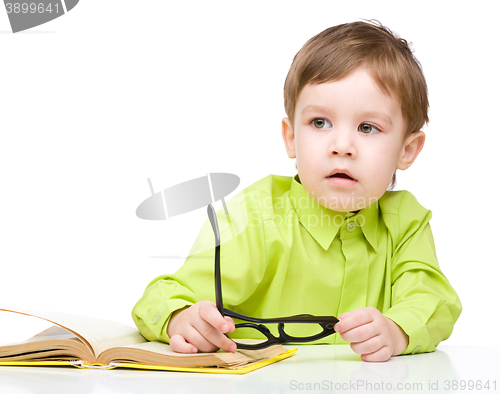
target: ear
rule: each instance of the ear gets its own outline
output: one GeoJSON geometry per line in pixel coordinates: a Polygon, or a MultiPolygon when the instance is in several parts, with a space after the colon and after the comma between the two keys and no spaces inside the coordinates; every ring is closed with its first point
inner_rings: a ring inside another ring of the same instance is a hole
{"type": "Polygon", "coordinates": [[[296,158],[295,145],[295,135],[293,129],[292,124],[289,118],[285,117],[282,121],[282,136],[289,158],[296,158]]]}
{"type": "Polygon", "coordinates": [[[422,130],[414,133],[407,137],[403,145],[401,156],[397,164],[397,168],[401,170],[405,170],[410,167],[415,160],[422,149],[424,145],[425,139],[425,134],[422,130]]]}

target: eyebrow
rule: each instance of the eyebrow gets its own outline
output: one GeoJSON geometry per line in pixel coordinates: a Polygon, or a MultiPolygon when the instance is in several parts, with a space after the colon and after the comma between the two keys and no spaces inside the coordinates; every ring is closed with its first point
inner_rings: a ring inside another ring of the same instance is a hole
{"type": "Polygon", "coordinates": [[[382,113],[374,112],[365,112],[361,114],[363,115],[361,116],[366,117],[376,118],[386,122],[387,123],[391,125],[393,125],[392,121],[390,117],[382,113]]]}
{"type": "MultiPolygon", "coordinates": [[[[391,118],[389,116],[379,112],[372,111],[368,111],[360,114],[361,117],[377,118],[391,125],[393,125],[391,118]]],[[[327,107],[315,105],[309,105],[305,107],[304,108],[301,113],[302,115],[306,113],[313,112],[325,112],[329,110],[329,108],[327,107]]]]}
{"type": "Polygon", "coordinates": [[[328,111],[328,108],[326,107],[314,105],[309,105],[305,107],[304,108],[301,113],[302,114],[310,112],[317,112],[328,111]]]}

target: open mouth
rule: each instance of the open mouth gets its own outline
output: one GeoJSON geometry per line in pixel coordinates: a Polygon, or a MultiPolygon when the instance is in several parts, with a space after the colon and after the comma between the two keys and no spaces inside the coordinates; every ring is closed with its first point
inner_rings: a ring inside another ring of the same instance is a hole
{"type": "Polygon", "coordinates": [[[353,180],[355,179],[344,173],[337,173],[330,176],[328,177],[331,178],[339,178],[353,180]]]}
{"type": "Polygon", "coordinates": [[[334,171],[334,173],[327,177],[331,180],[328,181],[333,185],[343,187],[353,187],[359,182],[351,176],[347,170],[339,169],[334,171]]]}

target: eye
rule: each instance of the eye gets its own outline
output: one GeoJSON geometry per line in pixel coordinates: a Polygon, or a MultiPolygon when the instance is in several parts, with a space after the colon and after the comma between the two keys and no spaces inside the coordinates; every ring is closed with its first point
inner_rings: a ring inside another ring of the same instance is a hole
{"type": "Polygon", "coordinates": [[[364,134],[371,135],[369,134],[374,134],[380,132],[380,129],[373,125],[368,123],[362,123],[358,128],[359,131],[364,134]]]}
{"type": "Polygon", "coordinates": [[[317,119],[313,119],[311,123],[312,123],[313,127],[318,128],[316,129],[321,129],[329,127],[331,127],[331,126],[330,122],[325,119],[319,118],[315,118],[317,119]]]}

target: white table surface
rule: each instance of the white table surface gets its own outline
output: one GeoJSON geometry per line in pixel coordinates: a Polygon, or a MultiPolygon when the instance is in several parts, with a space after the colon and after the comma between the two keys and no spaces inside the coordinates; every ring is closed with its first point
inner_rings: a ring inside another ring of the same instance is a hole
{"type": "Polygon", "coordinates": [[[293,357],[244,375],[229,375],[131,370],[82,370],[74,368],[44,367],[0,367],[0,393],[16,394],[21,393],[181,393],[276,393],[403,392],[435,393],[442,392],[474,392],[489,393],[500,392],[500,362],[498,358],[500,347],[450,346],[443,344],[433,353],[395,357],[384,363],[365,363],[346,345],[336,345],[296,346],[300,349],[293,357]],[[461,380],[474,389],[460,389],[461,380]],[[489,390],[484,387],[489,380],[489,390]]]}

